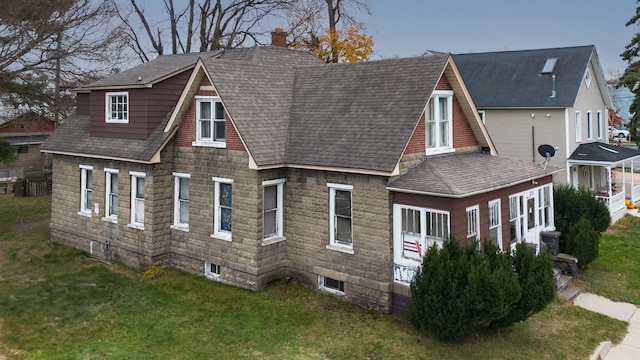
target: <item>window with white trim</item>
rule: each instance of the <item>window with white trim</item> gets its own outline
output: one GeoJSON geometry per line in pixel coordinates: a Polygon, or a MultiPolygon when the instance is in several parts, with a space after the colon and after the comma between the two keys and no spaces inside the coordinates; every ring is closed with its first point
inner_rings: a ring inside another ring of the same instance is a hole
{"type": "Polygon", "coordinates": [[[107,92],[105,101],[106,107],[106,119],[105,117],[107,123],[128,123],[129,118],[128,103],[128,92],[107,92]]]}
{"type": "Polygon", "coordinates": [[[174,180],[174,217],[173,228],[189,231],[189,188],[190,176],[189,174],[173,172],[174,180]]]}
{"type": "Polygon", "coordinates": [[[352,220],[352,192],[353,188],[351,185],[335,184],[328,183],[329,191],[329,213],[330,245],[334,246],[351,248],[353,247],[352,220]]]}
{"type": "Polygon", "coordinates": [[[331,278],[322,275],[318,275],[318,285],[319,289],[332,293],[340,295],[344,294],[344,281],[339,280],[331,278]]]}
{"type": "Polygon", "coordinates": [[[226,115],[224,107],[219,97],[206,97],[196,96],[196,141],[193,145],[221,147],[225,147],[226,135],[226,130],[225,125],[226,115]]]}
{"type": "Polygon", "coordinates": [[[219,178],[213,177],[214,185],[214,232],[212,236],[225,240],[230,241],[232,240],[232,190],[233,180],[231,179],[219,178]]]}
{"type": "Polygon", "coordinates": [[[207,278],[216,279],[220,279],[221,269],[220,265],[209,262],[205,262],[204,269],[204,273],[207,278]]]}
{"type": "Polygon", "coordinates": [[[478,110],[478,114],[479,114],[481,121],[482,119],[483,124],[486,124],[486,114],[485,110],[478,110]]]}
{"type": "Polygon", "coordinates": [[[593,132],[592,127],[593,129],[592,118],[592,113],[591,111],[587,111],[587,138],[588,140],[592,140],[593,138],[593,132]]]}
{"type": "Polygon", "coordinates": [[[130,226],[133,227],[142,229],[144,228],[145,208],[145,181],[146,175],[145,173],[130,171],[131,181],[131,213],[130,226]]]}
{"type": "Polygon", "coordinates": [[[479,207],[480,206],[476,205],[471,207],[466,208],[467,237],[467,241],[470,242],[475,241],[479,241],[479,230],[480,226],[479,221],[479,207]]]}
{"type": "Polygon", "coordinates": [[[394,262],[397,264],[412,265],[419,264],[429,248],[435,245],[441,248],[444,242],[449,236],[450,227],[449,220],[449,212],[400,204],[393,204],[393,211],[394,262]]]}
{"type": "Polygon", "coordinates": [[[116,220],[118,212],[118,178],[119,170],[115,169],[105,168],[105,216],[107,219],[116,220]]]}
{"type": "Polygon", "coordinates": [[[503,250],[502,238],[501,219],[501,210],[500,199],[499,199],[488,202],[489,222],[489,241],[497,245],[500,250],[503,250]]]}
{"type": "Polygon", "coordinates": [[[509,196],[510,227],[511,237],[511,243],[519,242],[524,238],[526,222],[526,214],[525,210],[524,193],[509,196]]]}
{"type": "Polygon", "coordinates": [[[575,114],[575,140],[576,142],[580,142],[582,141],[581,124],[581,113],[580,111],[576,111],[575,114]]]}
{"type": "Polygon", "coordinates": [[[540,224],[547,228],[551,228],[554,224],[553,211],[552,204],[553,202],[552,197],[553,199],[552,185],[550,184],[538,188],[538,195],[539,199],[538,203],[539,209],[538,208],[539,214],[540,224]]]}
{"type": "Polygon", "coordinates": [[[447,151],[453,149],[453,141],[452,126],[453,120],[452,116],[453,110],[453,91],[441,91],[435,90],[425,109],[425,123],[426,149],[427,153],[447,151]]]}
{"type": "Polygon", "coordinates": [[[283,199],[284,201],[283,195],[285,179],[262,181],[263,191],[263,240],[269,240],[283,237],[283,199]]]}
{"type": "Polygon", "coordinates": [[[80,196],[81,200],[80,213],[82,214],[91,216],[92,210],[92,176],[93,168],[92,166],[80,165],[81,175],[80,179],[81,187],[81,192],[80,196]]]}
{"type": "Polygon", "coordinates": [[[401,226],[402,228],[401,232],[402,236],[402,256],[406,258],[421,261],[422,257],[426,250],[422,236],[421,218],[422,214],[419,209],[407,208],[402,208],[402,222],[401,226]]]}
{"type": "Polygon", "coordinates": [[[602,113],[601,111],[597,111],[596,119],[597,125],[597,137],[598,139],[602,139],[603,137],[603,128],[602,113]]]}

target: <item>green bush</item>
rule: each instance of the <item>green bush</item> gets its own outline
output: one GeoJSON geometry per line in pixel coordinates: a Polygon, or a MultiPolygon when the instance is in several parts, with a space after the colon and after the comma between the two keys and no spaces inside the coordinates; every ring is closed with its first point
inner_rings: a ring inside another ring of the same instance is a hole
{"type": "Polygon", "coordinates": [[[464,340],[472,333],[480,329],[489,327],[494,322],[506,316],[512,305],[520,299],[520,290],[516,276],[512,269],[512,264],[508,254],[498,252],[495,246],[486,246],[486,256],[481,255],[475,244],[461,248],[455,240],[451,239],[444,242],[443,248],[431,247],[423,259],[423,263],[411,284],[412,304],[409,311],[409,321],[421,331],[441,340],[452,341],[464,340]]]}
{"type": "Polygon", "coordinates": [[[526,320],[530,316],[544,309],[555,297],[555,286],[553,276],[553,265],[548,253],[542,253],[537,256],[531,251],[525,243],[518,243],[513,258],[513,268],[517,275],[521,294],[519,301],[514,304],[507,315],[502,319],[494,324],[494,328],[502,328],[507,327],[515,323],[526,320]]]}
{"type": "Polygon", "coordinates": [[[567,237],[571,227],[584,217],[592,224],[594,229],[599,233],[605,232],[611,221],[611,217],[608,209],[605,203],[595,198],[595,194],[590,190],[583,188],[576,189],[569,186],[557,186],[554,190],[554,204],[555,224],[556,230],[561,232],[560,239],[560,252],[576,255],[567,250],[567,237]]]}
{"type": "Polygon", "coordinates": [[[565,244],[566,252],[575,256],[578,260],[578,267],[581,269],[585,269],[588,265],[590,263],[597,258],[599,250],[599,243],[600,233],[594,229],[590,221],[583,216],[579,221],[571,226],[566,236],[565,244]]]}

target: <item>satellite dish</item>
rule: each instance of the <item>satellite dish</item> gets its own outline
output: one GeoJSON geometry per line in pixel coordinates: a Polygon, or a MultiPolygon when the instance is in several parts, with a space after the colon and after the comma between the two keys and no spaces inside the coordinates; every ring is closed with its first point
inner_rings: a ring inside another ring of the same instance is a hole
{"type": "Polygon", "coordinates": [[[549,158],[554,156],[556,152],[556,148],[552,146],[547,144],[543,144],[538,147],[538,151],[540,155],[546,158],[549,157],[549,158]]]}
{"type": "Polygon", "coordinates": [[[538,146],[538,150],[539,154],[545,158],[545,161],[540,165],[544,168],[546,168],[546,166],[550,160],[555,154],[558,148],[551,145],[545,144],[538,146]]]}

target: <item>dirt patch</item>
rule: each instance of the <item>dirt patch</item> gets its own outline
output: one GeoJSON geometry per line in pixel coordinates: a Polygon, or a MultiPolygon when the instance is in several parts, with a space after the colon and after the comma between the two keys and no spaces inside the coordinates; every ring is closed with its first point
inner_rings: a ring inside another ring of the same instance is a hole
{"type": "Polygon", "coordinates": [[[51,219],[50,214],[42,217],[31,220],[27,222],[22,223],[15,225],[14,230],[16,233],[21,234],[38,231],[49,228],[49,226],[51,219]]]}

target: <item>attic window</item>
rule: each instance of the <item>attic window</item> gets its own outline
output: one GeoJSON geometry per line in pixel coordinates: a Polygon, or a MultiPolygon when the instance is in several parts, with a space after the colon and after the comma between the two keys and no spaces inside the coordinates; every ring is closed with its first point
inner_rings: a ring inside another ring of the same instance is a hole
{"type": "Polygon", "coordinates": [[[106,123],[128,123],[128,92],[107,92],[105,104],[106,104],[106,123]]]}
{"type": "Polygon", "coordinates": [[[545,63],[543,68],[541,72],[541,74],[552,74],[556,65],[558,59],[556,58],[548,58],[545,63]]]}
{"type": "Polygon", "coordinates": [[[586,84],[587,88],[589,88],[591,80],[591,76],[589,68],[588,70],[587,68],[584,79],[586,84]]]}

